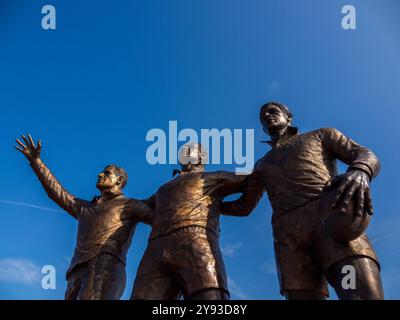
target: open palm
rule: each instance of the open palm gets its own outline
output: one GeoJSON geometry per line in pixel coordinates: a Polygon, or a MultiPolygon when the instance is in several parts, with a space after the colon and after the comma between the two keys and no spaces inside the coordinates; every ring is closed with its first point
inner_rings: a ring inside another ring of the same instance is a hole
{"type": "Polygon", "coordinates": [[[29,161],[32,161],[40,158],[40,155],[42,144],[40,140],[39,139],[38,144],[36,147],[35,143],[30,134],[29,133],[27,138],[25,135],[20,136],[24,141],[26,144],[22,143],[19,139],[16,139],[16,141],[19,145],[20,146],[15,146],[15,148],[24,154],[29,161]]]}

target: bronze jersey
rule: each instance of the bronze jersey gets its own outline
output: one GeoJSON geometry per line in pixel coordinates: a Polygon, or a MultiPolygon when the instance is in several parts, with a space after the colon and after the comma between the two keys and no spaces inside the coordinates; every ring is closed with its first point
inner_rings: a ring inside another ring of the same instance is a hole
{"type": "Polygon", "coordinates": [[[372,180],[379,172],[380,168],[379,160],[371,151],[343,135],[340,131],[330,128],[324,128],[302,134],[297,134],[297,128],[289,127],[287,133],[276,143],[269,142],[272,149],[256,162],[253,173],[248,178],[246,190],[241,198],[236,201],[224,203],[223,208],[224,213],[237,213],[241,211],[251,211],[256,205],[263,192],[267,192],[273,211],[272,221],[275,221],[280,215],[303,205],[312,200],[321,196],[323,188],[328,181],[337,174],[337,168],[336,159],[340,160],[349,166],[349,170],[355,169],[364,170],[372,180]]]}
{"type": "Polygon", "coordinates": [[[219,234],[219,222],[220,206],[224,197],[234,193],[240,192],[245,176],[232,173],[219,171],[220,172],[196,172],[184,173],[160,187],[158,191],[150,198],[145,202],[154,209],[154,218],[152,224],[152,231],[149,239],[153,239],[172,232],[178,229],[190,226],[200,226],[209,229],[217,235],[219,234]]]}
{"type": "Polygon", "coordinates": [[[86,201],[75,197],[64,189],[47,167],[39,160],[30,164],[31,165],[46,191],[49,197],[72,216],[78,220],[78,230],[75,251],[68,270],[67,275],[78,265],[87,261],[95,257],[101,253],[107,253],[112,255],[125,264],[127,252],[131,243],[132,237],[136,226],[139,221],[150,224],[152,219],[152,210],[142,201],[135,199],[126,198],[121,192],[117,192],[106,194],[101,197],[96,197],[91,201],[86,201]]]}

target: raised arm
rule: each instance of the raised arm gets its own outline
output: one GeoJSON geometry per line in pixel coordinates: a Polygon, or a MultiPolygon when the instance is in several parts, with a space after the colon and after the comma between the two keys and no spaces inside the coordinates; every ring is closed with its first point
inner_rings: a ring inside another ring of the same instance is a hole
{"type": "Polygon", "coordinates": [[[255,172],[247,176],[241,176],[245,178],[240,185],[240,188],[238,192],[243,192],[240,198],[234,201],[223,202],[221,208],[221,214],[225,215],[236,216],[248,216],[254,209],[257,205],[261,198],[264,191],[261,181],[255,172]]]}
{"type": "Polygon", "coordinates": [[[22,138],[26,144],[24,144],[18,139],[15,141],[20,145],[15,147],[19,151],[25,155],[35,173],[39,179],[48,196],[62,208],[75,218],[79,218],[81,207],[81,201],[65,190],[55,177],[42,161],[40,158],[40,154],[42,145],[40,139],[37,146],[30,135],[27,137],[23,135],[22,138]]]}

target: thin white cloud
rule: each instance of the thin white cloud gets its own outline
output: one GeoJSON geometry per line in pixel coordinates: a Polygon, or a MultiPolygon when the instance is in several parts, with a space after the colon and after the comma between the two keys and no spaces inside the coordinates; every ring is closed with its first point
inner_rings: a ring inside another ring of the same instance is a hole
{"type": "Polygon", "coordinates": [[[236,298],[244,300],[248,300],[249,298],[236,283],[232,278],[228,277],[228,284],[229,290],[234,299],[235,298],[236,298]]]}
{"type": "Polygon", "coordinates": [[[46,211],[59,212],[63,212],[63,211],[59,209],[55,209],[46,207],[38,206],[37,205],[23,202],[14,201],[4,200],[0,200],[1,205],[2,204],[6,204],[10,205],[27,207],[37,209],[46,211]]]}
{"type": "Polygon", "coordinates": [[[31,284],[36,283],[40,281],[41,271],[39,267],[35,263],[30,260],[25,259],[21,258],[7,258],[3,259],[0,259],[0,282],[9,282],[27,284],[31,284]]]}
{"type": "Polygon", "coordinates": [[[242,242],[237,242],[239,243],[232,244],[228,243],[223,246],[222,246],[221,250],[224,256],[230,257],[234,257],[238,249],[239,249],[244,246],[242,242]]]}
{"type": "Polygon", "coordinates": [[[393,237],[399,236],[399,231],[398,233],[397,227],[400,223],[400,218],[396,217],[394,218],[390,218],[378,220],[376,224],[373,225],[373,230],[374,237],[369,234],[368,234],[372,243],[375,244],[379,242],[388,242],[386,241],[382,241],[393,237]]]}
{"type": "Polygon", "coordinates": [[[394,231],[396,232],[392,232],[388,234],[382,236],[378,238],[372,239],[371,242],[372,244],[376,244],[377,242],[381,242],[381,241],[394,236],[398,235],[398,231],[394,231]]]}

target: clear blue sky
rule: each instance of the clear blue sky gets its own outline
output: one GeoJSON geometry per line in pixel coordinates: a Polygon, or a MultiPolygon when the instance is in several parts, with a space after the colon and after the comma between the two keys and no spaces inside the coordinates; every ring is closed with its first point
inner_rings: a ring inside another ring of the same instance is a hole
{"type": "MultiPolygon", "coordinates": [[[[2,174],[0,213],[0,299],[62,299],[66,285],[64,278],[74,248],[77,223],[65,213],[14,204],[20,202],[51,209],[59,209],[47,197],[23,156],[13,149],[14,139],[27,131],[43,140],[42,158],[68,190],[82,198],[90,199],[96,194],[95,183],[97,174],[106,164],[115,163],[126,168],[131,177],[125,191],[130,197],[148,197],[161,185],[170,179],[173,166],[164,165],[152,166],[146,162],[145,153],[149,143],[145,141],[146,132],[153,128],[167,129],[169,120],[177,120],[179,129],[188,128],[254,128],[256,160],[265,153],[269,147],[257,142],[266,138],[257,122],[260,104],[272,99],[284,102],[293,109],[295,123],[302,132],[321,127],[335,127],[362,144],[371,148],[381,159],[383,170],[372,186],[376,213],[368,231],[382,263],[382,275],[387,299],[400,299],[400,244],[399,169],[398,127],[400,92],[400,39],[399,0],[330,1],[310,0],[250,0],[198,1],[190,0],[114,1],[2,0],[0,6],[0,104],[1,108],[0,147],[2,174]],[[40,267],[48,264],[57,267],[57,290],[44,291],[40,285],[40,267]],[[52,3],[57,8],[57,29],[52,31],[41,30],[41,7],[52,3]],[[350,3],[357,8],[357,31],[341,29],[341,7],[350,3]]],[[[269,203],[265,198],[249,218],[222,217],[222,245],[233,298],[280,299],[273,254],[269,203]]],[[[124,298],[129,297],[138,264],[146,245],[149,228],[141,225],[137,230],[128,258],[128,282],[124,298]]],[[[233,165],[211,165],[210,170],[235,170],[233,165]]]]}

